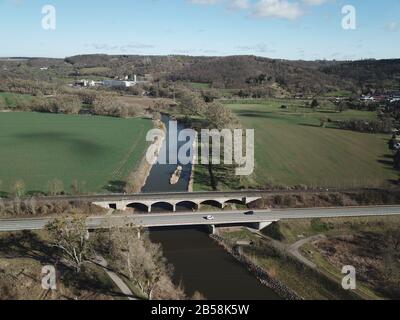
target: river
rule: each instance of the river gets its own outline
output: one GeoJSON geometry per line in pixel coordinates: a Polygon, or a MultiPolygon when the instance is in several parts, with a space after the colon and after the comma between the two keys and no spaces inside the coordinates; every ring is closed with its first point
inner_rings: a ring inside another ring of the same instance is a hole
{"type": "MultiPolygon", "coordinates": [[[[197,291],[210,300],[244,300],[248,299],[257,300],[274,300],[279,298],[272,290],[264,286],[241,264],[210,239],[205,229],[184,227],[186,228],[150,229],[150,236],[153,241],[161,244],[165,256],[174,267],[174,281],[177,285],[182,284],[186,293],[190,296],[197,291]]],[[[168,192],[187,191],[192,169],[192,165],[182,165],[183,171],[179,183],[175,185],[169,185],[170,178],[178,165],[167,165],[155,164],[152,169],[142,192],[168,192]]],[[[169,150],[168,133],[161,151],[169,150]]],[[[167,118],[163,117],[163,121],[169,131],[167,118]]],[[[178,131],[183,129],[183,125],[178,125],[178,131]]],[[[161,205],[157,210],[166,209],[161,205]]],[[[186,143],[181,141],[178,146],[186,143]]]]}

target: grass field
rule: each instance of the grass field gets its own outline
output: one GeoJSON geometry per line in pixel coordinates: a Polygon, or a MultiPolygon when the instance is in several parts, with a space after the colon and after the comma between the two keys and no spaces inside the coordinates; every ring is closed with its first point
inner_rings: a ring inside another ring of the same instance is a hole
{"type": "Polygon", "coordinates": [[[198,90],[207,89],[211,88],[211,84],[209,83],[204,83],[190,82],[190,84],[194,90],[195,89],[198,90]]]}
{"type": "Polygon", "coordinates": [[[378,186],[386,184],[393,179],[398,179],[398,173],[393,170],[391,155],[387,146],[388,136],[377,134],[367,134],[341,130],[336,129],[333,121],[348,119],[364,119],[369,120],[376,119],[376,114],[372,112],[357,111],[351,110],[340,113],[330,109],[314,111],[309,108],[303,108],[297,100],[272,100],[267,102],[255,104],[227,104],[239,117],[244,126],[250,129],[255,129],[255,138],[256,166],[254,177],[259,185],[272,184],[295,185],[303,184],[310,186],[343,187],[378,186]],[[328,122],[326,127],[321,127],[320,117],[330,118],[333,122],[328,122]],[[281,105],[286,105],[288,109],[281,109],[281,105]]]}
{"type": "Polygon", "coordinates": [[[121,119],[117,118],[29,113],[0,113],[0,146],[1,150],[0,165],[0,191],[9,192],[17,179],[22,179],[25,183],[27,191],[48,191],[48,182],[54,179],[62,180],[65,191],[69,192],[72,181],[77,180],[81,185],[82,192],[103,192],[110,182],[123,180],[142,158],[147,147],[145,139],[148,130],[152,128],[152,121],[145,119],[121,119]]]}

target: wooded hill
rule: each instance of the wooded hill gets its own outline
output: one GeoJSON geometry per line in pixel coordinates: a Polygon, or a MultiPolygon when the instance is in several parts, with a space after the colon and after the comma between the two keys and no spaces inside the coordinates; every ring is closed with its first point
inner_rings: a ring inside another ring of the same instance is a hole
{"type": "Polygon", "coordinates": [[[14,78],[37,77],[37,72],[31,73],[29,69],[48,66],[53,76],[78,76],[120,77],[133,74],[151,74],[156,79],[175,81],[179,80],[206,84],[213,88],[234,89],[242,89],[252,87],[261,87],[265,88],[277,86],[293,94],[298,93],[311,93],[325,91],[347,90],[357,92],[373,89],[400,89],[400,59],[384,60],[338,61],[294,61],[248,56],[206,57],[174,56],[145,56],[123,55],[118,56],[98,54],[94,55],[81,55],[60,59],[43,59],[39,58],[17,61],[0,61],[0,77],[14,78]]]}

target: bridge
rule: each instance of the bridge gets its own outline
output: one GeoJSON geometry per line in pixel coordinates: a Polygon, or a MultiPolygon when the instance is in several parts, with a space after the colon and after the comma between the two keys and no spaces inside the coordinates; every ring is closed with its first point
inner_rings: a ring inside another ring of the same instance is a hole
{"type": "MultiPolygon", "coordinates": [[[[51,196],[43,197],[34,197],[35,202],[41,203],[76,202],[90,202],[107,209],[117,209],[123,211],[131,208],[135,211],[148,212],[152,212],[153,207],[161,204],[166,206],[172,212],[177,211],[177,207],[183,205],[198,210],[204,205],[209,204],[223,209],[226,205],[230,203],[246,205],[264,196],[279,195],[286,195],[302,193],[319,194],[340,192],[341,193],[352,192],[383,191],[379,189],[320,189],[296,190],[247,190],[223,192],[197,192],[149,193],[127,194],[86,195],[51,196]]],[[[17,201],[28,201],[33,198],[26,198],[17,200],[13,199],[0,199],[3,203],[14,203],[17,201]]]]}
{"type": "MultiPolygon", "coordinates": [[[[217,226],[246,225],[261,230],[273,222],[285,219],[301,219],[351,217],[386,216],[400,215],[400,206],[376,206],[374,207],[351,207],[329,208],[300,209],[264,210],[256,210],[253,215],[245,215],[245,211],[236,210],[234,211],[212,212],[205,212],[197,213],[191,212],[156,214],[122,214],[107,216],[93,216],[87,218],[87,228],[91,230],[100,229],[106,229],[118,225],[125,225],[129,223],[149,228],[156,227],[199,226],[207,226],[213,234],[217,226]],[[214,220],[205,220],[206,215],[213,215],[214,220]]],[[[20,218],[18,219],[0,219],[0,231],[42,230],[53,218],[20,218]]]]}
{"type": "Polygon", "coordinates": [[[129,209],[134,209],[134,211],[143,211],[151,213],[154,206],[162,205],[168,208],[172,212],[176,212],[178,206],[190,207],[194,210],[200,210],[202,205],[211,205],[224,209],[227,204],[233,204],[246,205],[257,200],[262,198],[262,196],[256,192],[246,191],[248,192],[208,192],[186,193],[176,193],[142,194],[124,195],[117,198],[110,198],[93,201],[93,204],[108,209],[114,209],[122,211],[129,209]]]}

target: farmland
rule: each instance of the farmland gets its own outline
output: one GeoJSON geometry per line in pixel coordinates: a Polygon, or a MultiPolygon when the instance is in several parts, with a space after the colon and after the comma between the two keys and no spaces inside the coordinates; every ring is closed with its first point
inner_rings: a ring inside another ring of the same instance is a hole
{"type": "Polygon", "coordinates": [[[122,119],[102,117],[29,113],[0,113],[0,146],[1,150],[0,165],[1,192],[10,192],[16,180],[23,180],[27,193],[40,192],[47,192],[49,183],[55,179],[61,181],[66,192],[70,192],[72,183],[78,183],[80,192],[105,192],[108,185],[125,179],[129,172],[134,169],[143,156],[147,146],[145,139],[147,131],[152,128],[152,122],[147,119],[122,119]]]}
{"type": "Polygon", "coordinates": [[[238,116],[241,122],[246,128],[255,129],[255,147],[256,167],[254,176],[258,185],[284,185],[288,186],[299,185],[333,187],[361,187],[387,185],[390,180],[399,178],[392,168],[391,155],[387,146],[388,135],[368,134],[342,130],[335,128],[335,121],[340,120],[353,119],[376,120],[376,113],[372,112],[350,110],[342,112],[338,112],[331,108],[317,110],[301,107],[302,103],[296,100],[271,100],[258,103],[237,103],[233,102],[227,104],[238,116]],[[321,127],[321,117],[328,119],[326,126],[321,127]]]}

